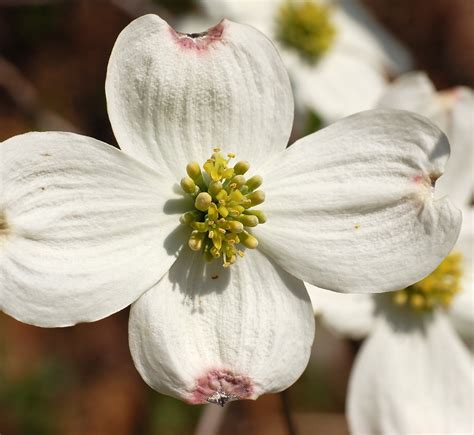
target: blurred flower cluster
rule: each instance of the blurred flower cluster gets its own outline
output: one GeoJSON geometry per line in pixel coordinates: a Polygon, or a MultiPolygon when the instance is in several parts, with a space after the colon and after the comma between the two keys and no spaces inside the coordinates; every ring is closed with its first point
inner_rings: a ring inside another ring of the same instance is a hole
{"type": "MultiPolygon", "coordinates": [[[[317,433],[340,434],[466,434],[474,432],[474,283],[474,189],[474,84],[446,61],[435,70],[409,37],[397,40],[397,19],[390,30],[379,21],[382,1],[336,0],[238,0],[59,2],[0,2],[0,224],[0,309],[9,316],[0,317],[4,337],[0,351],[0,433],[192,433],[317,433]],[[219,415],[205,406],[202,412],[147,390],[132,366],[152,389],[192,404],[229,404],[219,415]],[[281,404],[264,398],[246,405],[239,401],[285,390],[298,380],[281,404]],[[87,398],[90,391],[105,410],[95,416],[87,398]],[[62,327],[100,321],[53,331],[25,326],[62,327]],[[130,315],[116,313],[131,304],[130,315]]],[[[459,42],[474,45],[474,35],[468,32],[459,42]]],[[[435,58],[439,47],[430,33],[435,58]]]]}

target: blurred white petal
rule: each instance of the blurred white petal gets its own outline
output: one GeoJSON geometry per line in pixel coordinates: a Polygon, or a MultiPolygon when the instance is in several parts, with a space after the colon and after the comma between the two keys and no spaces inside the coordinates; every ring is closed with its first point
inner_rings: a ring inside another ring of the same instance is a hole
{"type": "Polygon", "coordinates": [[[306,283],[306,287],[310,296],[315,314],[320,318],[322,324],[328,329],[338,335],[355,339],[361,339],[366,337],[371,331],[373,327],[375,319],[375,305],[374,296],[367,294],[343,294],[319,288],[306,283]]]}
{"type": "Polygon", "coordinates": [[[450,94],[443,94],[444,103],[447,108],[448,114],[448,123],[445,131],[451,144],[451,156],[446,169],[446,178],[440,178],[439,185],[440,191],[452,196],[454,203],[459,206],[471,205],[471,200],[473,192],[474,178],[474,93],[472,89],[461,87],[452,89],[450,94]]]}
{"type": "Polygon", "coordinates": [[[427,116],[438,111],[436,96],[436,90],[425,72],[409,72],[398,78],[387,87],[384,94],[378,103],[378,107],[383,108],[394,108],[412,111],[423,115],[427,116]]]}
{"type": "MultiPolygon", "coordinates": [[[[277,40],[276,17],[285,0],[200,0],[205,12],[216,21],[225,17],[254,26],[274,40],[278,47],[286,67],[290,73],[295,90],[296,105],[315,111],[326,123],[330,123],[350,114],[373,108],[381,96],[389,75],[395,75],[410,69],[413,62],[409,52],[381,25],[377,21],[359,1],[353,0],[332,1],[328,0],[316,0],[315,3],[331,5],[331,19],[336,31],[333,44],[314,65],[303,60],[297,50],[285,46],[277,40]]],[[[304,2],[298,0],[294,3],[304,2]]]]}
{"type": "Polygon", "coordinates": [[[461,290],[454,298],[451,306],[449,312],[454,325],[461,336],[467,340],[470,345],[474,348],[474,251],[474,212],[472,208],[463,211],[463,223],[461,233],[458,241],[454,250],[462,253],[463,259],[462,268],[461,290]]]}
{"type": "Polygon", "coordinates": [[[281,0],[226,0],[199,0],[199,3],[203,6],[206,13],[215,20],[226,18],[250,25],[256,28],[271,38],[273,35],[275,16],[282,2],[281,0]]]}
{"type": "MultiPolygon", "coordinates": [[[[354,113],[373,108],[383,93],[386,85],[386,78],[362,58],[347,54],[344,49],[339,47],[330,51],[314,66],[297,60],[290,54],[284,57],[291,76],[293,80],[296,104],[310,109],[322,117],[325,124],[329,124],[354,113]],[[293,61],[289,61],[293,57],[293,61]]],[[[288,51],[283,49],[282,55],[288,51]]]]}
{"type": "Polygon", "coordinates": [[[470,434],[474,432],[473,417],[473,394],[474,388],[473,373],[470,355],[453,330],[446,317],[441,312],[423,321],[419,313],[403,316],[400,311],[389,312],[385,310],[380,316],[374,332],[364,343],[357,356],[350,380],[348,395],[348,415],[351,432],[355,435],[374,435],[385,434],[396,435],[419,434],[470,434]]]}
{"type": "Polygon", "coordinates": [[[340,45],[352,50],[351,51],[352,55],[365,57],[366,61],[380,70],[385,69],[383,72],[395,75],[408,71],[412,68],[413,61],[410,53],[391,33],[380,24],[363,4],[357,0],[339,0],[337,3],[339,7],[335,15],[336,25],[340,32],[340,45]]]}

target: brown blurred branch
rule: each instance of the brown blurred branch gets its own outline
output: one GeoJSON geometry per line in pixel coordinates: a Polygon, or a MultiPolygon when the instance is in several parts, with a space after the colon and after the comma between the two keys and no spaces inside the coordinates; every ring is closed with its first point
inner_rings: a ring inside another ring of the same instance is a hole
{"type": "Polygon", "coordinates": [[[4,57],[0,56],[0,88],[4,90],[20,111],[33,122],[35,127],[39,130],[46,130],[67,131],[80,133],[80,130],[68,121],[52,111],[44,108],[36,90],[32,84],[28,81],[14,65],[7,61],[4,57]]]}
{"type": "Polygon", "coordinates": [[[295,422],[291,413],[287,390],[283,390],[280,394],[279,393],[281,400],[283,415],[286,425],[288,435],[297,435],[297,431],[295,422]]]}

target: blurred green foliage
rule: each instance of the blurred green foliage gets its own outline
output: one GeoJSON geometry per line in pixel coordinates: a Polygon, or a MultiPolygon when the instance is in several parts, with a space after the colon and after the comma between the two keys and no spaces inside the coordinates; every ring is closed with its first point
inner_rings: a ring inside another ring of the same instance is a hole
{"type": "Polygon", "coordinates": [[[0,367],[0,408],[7,417],[18,429],[19,433],[31,435],[49,435],[56,432],[54,413],[55,405],[63,393],[70,387],[71,373],[62,361],[50,359],[42,362],[41,366],[19,379],[9,379],[5,372],[4,367],[0,367]]]}
{"type": "Polygon", "coordinates": [[[320,412],[331,412],[343,406],[335,394],[333,386],[327,379],[327,373],[315,366],[309,365],[303,374],[293,386],[288,391],[292,409],[301,412],[314,412],[316,409],[320,412]]]}
{"type": "Polygon", "coordinates": [[[303,136],[305,136],[313,133],[317,131],[323,127],[323,123],[321,118],[316,112],[309,110],[306,115],[306,119],[305,120],[303,136]]]}
{"type": "Polygon", "coordinates": [[[180,401],[167,396],[152,392],[149,401],[150,405],[149,412],[149,417],[147,435],[153,435],[157,434],[162,435],[178,435],[191,434],[203,409],[203,406],[191,406],[180,401]]]}

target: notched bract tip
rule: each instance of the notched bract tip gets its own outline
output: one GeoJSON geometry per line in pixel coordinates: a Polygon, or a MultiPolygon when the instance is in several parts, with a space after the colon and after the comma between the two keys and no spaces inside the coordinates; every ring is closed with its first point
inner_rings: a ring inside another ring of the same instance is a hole
{"type": "Polygon", "coordinates": [[[434,191],[436,182],[442,174],[438,172],[418,174],[411,177],[411,181],[415,184],[421,187],[423,192],[426,192],[422,196],[427,198],[434,196],[434,191]]]}
{"type": "Polygon", "coordinates": [[[219,406],[224,407],[224,405],[231,401],[237,400],[239,399],[238,397],[221,391],[218,391],[211,396],[207,398],[207,402],[219,405],[219,406]]]}
{"type": "Polygon", "coordinates": [[[6,218],[3,212],[1,210],[0,213],[0,238],[1,238],[7,234],[9,230],[9,229],[6,218]]]}
{"type": "Polygon", "coordinates": [[[431,182],[431,185],[434,189],[437,180],[439,179],[442,174],[438,172],[434,173],[430,173],[429,175],[429,178],[431,182]]]}
{"type": "Polygon", "coordinates": [[[254,386],[252,381],[249,377],[237,374],[229,370],[212,369],[196,380],[196,385],[189,400],[193,404],[213,403],[222,407],[227,403],[231,401],[255,398],[254,386]]]}
{"type": "Polygon", "coordinates": [[[225,20],[221,20],[219,23],[205,31],[201,32],[185,33],[179,32],[170,27],[170,31],[172,35],[176,41],[181,47],[189,49],[194,49],[199,51],[207,49],[211,44],[222,40],[223,35],[225,27],[225,20]]]}

